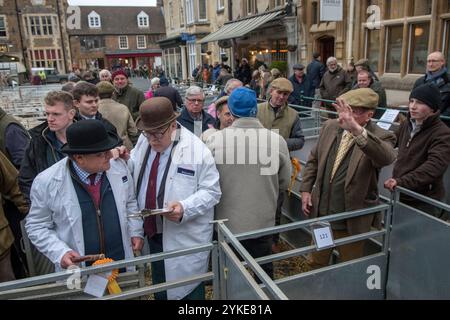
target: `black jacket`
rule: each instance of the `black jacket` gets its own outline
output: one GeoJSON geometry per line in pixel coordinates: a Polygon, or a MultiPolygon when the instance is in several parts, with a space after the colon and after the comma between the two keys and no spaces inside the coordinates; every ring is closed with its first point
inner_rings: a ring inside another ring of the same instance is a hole
{"type": "Polygon", "coordinates": [[[65,155],[58,151],[55,140],[52,141],[51,135],[48,128],[48,123],[46,122],[30,130],[29,133],[31,135],[31,139],[25,152],[19,173],[19,179],[18,177],[19,186],[26,200],[29,202],[30,192],[31,186],[34,180],[37,175],[65,157],[65,155]]]}
{"type": "Polygon", "coordinates": [[[304,106],[310,107],[312,100],[303,99],[301,96],[310,97],[314,98],[315,94],[315,89],[312,84],[308,75],[303,76],[303,82],[300,84],[294,74],[289,79],[293,85],[294,90],[289,97],[288,102],[293,105],[304,106]]]}
{"type": "MultiPolygon", "coordinates": [[[[433,81],[439,89],[441,94],[441,106],[440,111],[442,116],[450,117],[450,76],[448,73],[444,73],[442,76],[435,79],[430,79],[426,80],[426,75],[420,78],[415,82],[414,87],[415,88],[423,84],[428,83],[433,81]]],[[[441,120],[448,126],[450,127],[450,120],[445,120],[441,120]]]]}
{"type": "MultiPolygon", "coordinates": [[[[108,132],[111,132],[117,135],[117,130],[115,126],[110,122],[107,119],[103,118],[102,114],[100,112],[96,112],[98,113],[95,116],[96,120],[98,120],[102,122],[108,132]]],[[[79,113],[78,111],[74,119],[77,121],[85,120],[79,113]]]]}
{"type": "Polygon", "coordinates": [[[249,65],[240,65],[236,71],[236,78],[243,82],[244,85],[249,84],[252,78],[252,71],[249,65]]]}
{"type": "Polygon", "coordinates": [[[177,106],[181,108],[183,104],[183,102],[180,94],[175,88],[168,86],[161,86],[161,87],[157,89],[154,93],[154,97],[165,97],[169,99],[171,101],[174,111],[177,111],[177,106]]]}
{"type": "MultiPolygon", "coordinates": [[[[183,108],[180,117],[178,118],[178,122],[183,126],[190,131],[195,134],[194,129],[194,120],[191,116],[187,110],[187,108],[183,108]]],[[[214,127],[215,123],[215,119],[213,117],[203,110],[202,113],[202,133],[211,127],[214,127]]]]}
{"type": "Polygon", "coordinates": [[[319,87],[322,78],[326,71],[325,65],[321,63],[321,62],[317,60],[313,60],[307,67],[307,74],[311,82],[311,86],[315,89],[319,87]]]}

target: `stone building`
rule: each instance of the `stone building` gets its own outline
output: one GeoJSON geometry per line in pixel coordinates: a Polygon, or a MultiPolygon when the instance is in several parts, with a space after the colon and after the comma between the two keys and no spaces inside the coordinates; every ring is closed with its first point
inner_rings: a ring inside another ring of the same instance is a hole
{"type": "Polygon", "coordinates": [[[298,45],[297,30],[297,19],[295,15],[295,6],[292,1],[280,0],[216,0],[212,1],[200,0],[189,0],[185,1],[165,0],[164,4],[166,24],[167,39],[160,41],[160,45],[164,52],[164,59],[168,73],[182,79],[191,78],[192,70],[199,64],[213,64],[213,62],[221,62],[224,57],[227,63],[235,68],[235,61],[245,57],[254,65],[258,60],[265,63],[268,67],[274,62],[282,62],[287,70],[287,66],[295,64],[297,58],[295,52],[298,45]]]}
{"type": "Polygon", "coordinates": [[[163,12],[161,6],[151,7],[117,7],[95,6],[80,6],[80,27],[69,31],[73,65],[84,70],[110,68],[128,67],[135,69],[145,65],[150,69],[161,65],[161,50],[156,42],[164,37],[165,31],[163,12]]]}
{"type": "Polygon", "coordinates": [[[163,51],[163,57],[164,65],[167,75],[175,79],[186,79],[190,77],[194,68],[199,64],[206,64],[210,65],[217,61],[220,62],[223,57],[231,58],[229,50],[207,43],[203,44],[199,42],[202,38],[211,32],[219,28],[228,20],[228,5],[226,0],[164,0],[164,8],[166,27],[166,38],[160,41],[159,44],[163,51]]]}
{"type": "Polygon", "coordinates": [[[340,63],[346,67],[350,61],[356,61],[362,58],[368,58],[386,88],[409,90],[417,78],[425,72],[428,53],[438,50],[443,51],[449,62],[450,22],[450,1],[440,0],[367,0],[363,1],[351,0],[343,0],[343,21],[320,21],[320,0],[307,0],[298,5],[300,49],[298,53],[298,59],[305,63],[311,61],[313,51],[320,52],[324,61],[331,55],[335,55],[340,63]]]}
{"type": "Polygon", "coordinates": [[[233,63],[243,58],[247,58],[251,65],[258,65],[263,63],[268,67],[277,64],[277,67],[284,68],[285,73],[290,73],[290,67],[297,62],[297,57],[296,53],[298,45],[296,8],[296,1],[274,0],[247,0],[243,1],[228,1],[229,9],[230,13],[228,21],[223,26],[200,41],[200,43],[212,42],[216,44],[220,47],[232,47],[233,63]]]}
{"type": "Polygon", "coordinates": [[[68,38],[66,30],[65,15],[65,0],[4,0],[0,2],[0,51],[3,56],[0,61],[19,61],[23,67],[29,70],[34,67],[49,67],[54,68],[61,73],[66,73],[70,68],[70,48],[68,44],[68,38]]]}

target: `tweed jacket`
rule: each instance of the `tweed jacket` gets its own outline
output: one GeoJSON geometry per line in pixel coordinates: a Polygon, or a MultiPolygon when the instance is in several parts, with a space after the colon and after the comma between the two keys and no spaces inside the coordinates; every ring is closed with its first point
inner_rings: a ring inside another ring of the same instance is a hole
{"type": "MultiPolygon", "coordinates": [[[[394,134],[378,127],[373,122],[369,122],[366,127],[368,135],[368,143],[362,148],[357,145],[353,149],[345,180],[345,211],[351,211],[366,208],[377,205],[379,201],[378,184],[378,176],[381,168],[394,162],[396,155],[394,148],[396,142],[396,138],[394,134]]],[[[317,145],[312,150],[303,174],[303,179],[300,188],[300,192],[312,192],[312,200],[313,206],[311,214],[311,218],[317,217],[321,194],[324,172],[326,167],[327,159],[334,144],[343,131],[339,125],[338,120],[333,119],[326,122],[321,131],[317,145]]],[[[372,225],[379,227],[375,215],[371,215],[348,219],[346,222],[348,231],[351,235],[370,231],[372,225]]]]}

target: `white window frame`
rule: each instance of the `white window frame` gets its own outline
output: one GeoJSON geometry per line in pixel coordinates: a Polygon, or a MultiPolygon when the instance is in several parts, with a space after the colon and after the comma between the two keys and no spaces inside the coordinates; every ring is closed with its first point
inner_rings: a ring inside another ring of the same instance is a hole
{"type": "Polygon", "coordinates": [[[118,37],[119,45],[119,49],[127,49],[129,48],[128,37],[129,36],[120,36],[118,37]],[[126,47],[122,46],[122,40],[125,40],[126,42],[126,47]]]}
{"type": "Polygon", "coordinates": [[[146,37],[145,35],[137,35],[136,38],[137,49],[145,49],[147,48],[147,44],[146,37]],[[144,45],[142,46],[138,45],[140,44],[140,39],[142,40],[143,38],[143,43],[144,45]]]}
{"type": "Polygon", "coordinates": [[[173,2],[169,2],[169,11],[168,9],[169,17],[169,25],[170,29],[174,29],[174,23],[173,19],[174,15],[173,2]]]}
{"type": "Polygon", "coordinates": [[[57,34],[56,16],[52,15],[26,15],[25,20],[26,26],[29,27],[29,34],[33,37],[47,37],[52,36],[57,34]],[[35,34],[31,31],[34,26],[35,34]],[[35,23],[32,23],[32,19],[33,21],[35,23]],[[43,31],[46,30],[46,33],[43,31]],[[50,18],[50,20],[47,19],[50,18]],[[47,23],[50,22],[50,24],[47,23]]]}
{"type": "Polygon", "coordinates": [[[186,14],[186,24],[191,24],[195,22],[194,13],[194,0],[186,0],[185,12],[186,14]]]}
{"type": "Polygon", "coordinates": [[[189,65],[190,68],[189,73],[191,75],[193,70],[196,68],[196,54],[197,56],[196,47],[196,43],[194,42],[189,43],[188,41],[187,45],[188,49],[189,65]]]}
{"type": "Polygon", "coordinates": [[[286,4],[286,0],[275,0],[275,7],[284,7],[286,4]]]}
{"type": "Polygon", "coordinates": [[[255,12],[255,7],[254,7],[256,4],[254,0],[246,0],[246,10],[247,15],[253,15],[255,12]]]}
{"type": "Polygon", "coordinates": [[[217,9],[218,11],[221,10],[225,9],[225,0],[217,0],[217,9]]]}
{"type": "MultiPolygon", "coordinates": [[[[443,52],[447,62],[448,59],[448,56],[450,56],[450,38],[449,40],[450,34],[449,35],[450,27],[450,19],[446,19],[444,25],[444,36],[442,39],[442,52],[443,52]],[[447,49],[447,52],[445,52],[445,49],[447,49]]],[[[450,68],[450,65],[447,65],[447,68],[450,68]]]]}
{"type": "Polygon", "coordinates": [[[182,1],[181,0],[179,9],[180,23],[180,27],[184,27],[185,25],[185,17],[184,2],[182,1]]]}
{"type": "Polygon", "coordinates": [[[88,16],[88,24],[89,28],[101,28],[101,18],[99,14],[94,11],[91,11],[88,16]]]}
{"type": "MultiPolygon", "coordinates": [[[[412,23],[408,24],[408,43],[407,70],[407,74],[417,75],[422,73],[415,73],[410,70],[410,65],[411,59],[413,52],[412,44],[413,40],[413,36],[414,26],[416,26],[422,24],[429,24],[429,30],[431,30],[431,21],[420,21],[422,22],[412,23]]],[[[429,37],[428,41],[428,45],[429,45],[431,41],[429,37]]]]}
{"type": "Polygon", "coordinates": [[[198,21],[202,21],[203,22],[208,20],[208,5],[207,0],[197,0],[198,21]],[[205,5],[205,17],[203,18],[200,17],[200,1],[204,1],[205,5]]]}
{"type": "Polygon", "coordinates": [[[5,36],[0,36],[0,38],[8,38],[8,34],[7,25],[6,16],[4,15],[0,15],[0,19],[3,19],[4,28],[5,36]]]}
{"type": "Polygon", "coordinates": [[[148,14],[143,11],[141,11],[137,16],[137,23],[139,28],[148,28],[149,26],[149,18],[148,14]]]}

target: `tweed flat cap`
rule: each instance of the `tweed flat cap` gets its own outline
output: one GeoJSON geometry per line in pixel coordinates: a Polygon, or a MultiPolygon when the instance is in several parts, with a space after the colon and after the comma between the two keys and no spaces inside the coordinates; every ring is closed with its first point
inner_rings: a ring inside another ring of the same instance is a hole
{"type": "Polygon", "coordinates": [[[283,92],[287,92],[291,93],[294,91],[292,83],[288,79],[281,77],[276,79],[269,85],[273,88],[279,90],[283,92]]]}
{"type": "Polygon", "coordinates": [[[369,60],[367,59],[362,59],[358,60],[355,64],[355,66],[369,66],[369,60]]]}
{"type": "Polygon", "coordinates": [[[360,88],[362,89],[357,89],[349,91],[338,98],[340,98],[345,100],[350,106],[355,107],[361,107],[371,109],[377,109],[379,101],[379,97],[376,92],[369,88],[360,88]]]}
{"type": "Polygon", "coordinates": [[[96,85],[98,89],[100,95],[103,94],[111,94],[114,92],[115,88],[110,82],[106,81],[102,81],[96,84],[96,85]]]}

